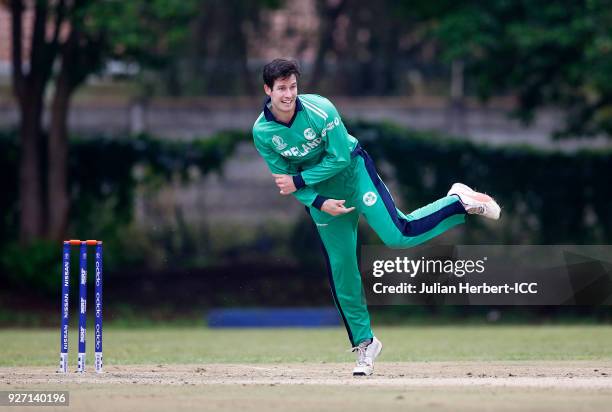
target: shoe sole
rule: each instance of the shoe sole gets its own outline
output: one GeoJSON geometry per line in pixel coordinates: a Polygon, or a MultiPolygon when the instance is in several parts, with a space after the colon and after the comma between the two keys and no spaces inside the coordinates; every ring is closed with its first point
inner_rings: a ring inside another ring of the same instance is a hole
{"type": "Polygon", "coordinates": [[[488,203],[491,208],[496,211],[495,216],[490,218],[494,220],[498,220],[500,216],[501,212],[501,208],[494,199],[490,196],[480,192],[478,192],[466,185],[461,183],[455,183],[449,191],[448,195],[455,195],[459,197],[462,203],[466,204],[465,203],[462,197],[463,196],[477,202],[488,203]],[[454,191],[455,193],[450,193],[454,191]]]}
{"type": "Polygon", "coordinates": [[[470,198],[478,202],[485,202],[485,203],[493,201],[494,203],[494,199],[488,195],[478,192],[463,184],[459,183],[454,183],[449,192],[453,192],[453,189],[458,188],[456,191],[461,191],[465,193],[457,193],[461,198],[461,195],[465,195],[470,198]]]}
{"type": "MultiPolygon", "coordinates": [[[[364,373],[366,372],[353,372],[353,376],[369,376],[373,374],[373,369],[372,367],[372,372],[369,374],[364,373]]],[[[382,351],[383,346],[382,342],[378,341],[380,342],[380,346],[379,349],[375,355],[374,358],[375,359],[379,356],[382,351]]]]}

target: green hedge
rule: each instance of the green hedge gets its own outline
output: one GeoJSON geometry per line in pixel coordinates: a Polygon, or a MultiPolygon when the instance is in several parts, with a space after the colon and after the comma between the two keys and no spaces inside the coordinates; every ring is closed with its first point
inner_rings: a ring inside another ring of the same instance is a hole
{"type": "MultiPolygon", "coordinates": [[[[189,141],[172,141],[145,135],[129,136],[125,138],[92,137],[74,137],[70,139],[69,156],[69,189],[71,201],[69,236],[105,239],[105,265],[110,268],[122,265],[141,264],[144,257],[139,252],[129,253],[131,248],[140,252],[148,246],[141,238],[130,238],[134,196],[137,187],[146,187],[155,189],[177,178],[184,181],[202,176],[211,171],[220,169],[223,163],[233,152],[237,144],[249,136],[241,132],[225,132],[208,138],[189,141]]],[[[19,153],[16,133],[12,132],[0,133],[0,179],[4,192],[1,200],[3,228],[0,240],[0,272],[10,280],[18,283],[38,285],[42,291],[55,290],[60,278],[50,277],[48,273],[60,273],[60,248],[53,242],[39,240],[26,248],[18,244],[18,169],[19,153]]]]}
{"type": "MultiPolygon", "coordinates": [[[[473,219],[464,229],[463,243],[548,244],[607,244],[612,242],[612,197],[608,181],[612,167],[612,151],[606,150],[565,153],[518,147],[495,147],[480,145],[434,133],[416,132],[388,124],[356,122],[348,124],[350,132],[357,137],[378,163],[387,162],[392,165],[407,212],[445,195],[452,182],[460,181],[494,195],[503,207],[502,221],[490,227],[481,219],[473,219]]],[[[174,178],[189,179],[220,168],[239,142],[251,140],[250,134],[243,132],[227,132],[205,139],[189,141],[171,141],[142,135],[116,139],[97,137],[71,139],[70,156],[71,233],[81,233],[106,240],[109,266],[140,265],[148,247],[147,240],[135,237],[130,239],[134,195],[137,187],[161,187],[174,178]]],[[[0,182],[5,193],[0,198],[3,228],[0,240],[0,270],[14,280],[30,283],[50,273],[59,273],[58,246],[48,242],[40,242],[25,250],[17,244],[17,194],[18,147],[15,133],[0,134],[0,182]]],[[[304,227],[300,225],[295,232],[301,235],[290,241],[294,243],[306,242],[304,227]]],[[[181,250],[182,256],[201,254],[201,250],[181,250]]],[[[55,282],[38,281],[49,290],[55,290],[55,282]]],[[[163,233],[159,236],[168,236],[176,234],[163,233]]]]}

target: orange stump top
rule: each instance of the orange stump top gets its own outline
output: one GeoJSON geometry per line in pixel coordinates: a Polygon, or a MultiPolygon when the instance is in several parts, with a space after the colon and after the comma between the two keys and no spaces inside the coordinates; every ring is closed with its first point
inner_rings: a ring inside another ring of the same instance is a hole
{"type": "Polygon", "coordinates": [[[102,241],[94,240],[86,240],[70,239],[72,240],[68,240],[64,241],[64,243],[68,243],[72,246],[82,245],[80,244],[84,243],[89,246],[93,246],[95,245],[102,244],[102,241]]]}

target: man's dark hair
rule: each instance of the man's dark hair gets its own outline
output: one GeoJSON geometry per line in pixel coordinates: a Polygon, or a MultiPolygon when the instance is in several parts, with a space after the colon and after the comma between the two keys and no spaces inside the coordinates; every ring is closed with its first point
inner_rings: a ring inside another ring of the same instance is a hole
{"type": "Polygon", "coordinates": [[[263,73],[263,77],[264,83],[272,89],[276,79],[283,79],[288,77],[294,74],[298,79],[301,74],[299,68],[297,61],[293,60],[283,59],[275,59],[264,66],[263,73]]]}

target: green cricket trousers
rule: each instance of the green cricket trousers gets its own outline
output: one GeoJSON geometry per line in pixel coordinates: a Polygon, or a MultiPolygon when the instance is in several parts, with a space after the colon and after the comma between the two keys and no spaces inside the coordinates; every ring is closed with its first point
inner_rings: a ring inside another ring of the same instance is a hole
{"type": "Polygon", "coordinates": [[[320,236],[328,268],[330,285],[334,301],[346,328],[352,346],[356,346],[361,342],[373,337],[368,310],[357,260],[357,232],[359,216],[363,214],[369,224],[385,244],[392,248],[409,248],[422,243],[465,221],[465,209],[456,196],[446,196],[407,215],[396,208],[394,201],[383,181],[378,176],[373,160],[359,144],[353,152],[350,165],[333,177],[313,186],[320,195],[330,198],[346,200],[345,207],[356,207],[353,212],[337,216],[332,216],[313,207],[307,209],[316,225],[320,236]]]}

